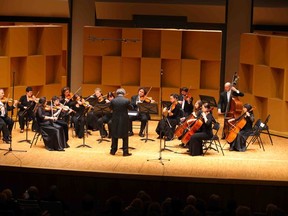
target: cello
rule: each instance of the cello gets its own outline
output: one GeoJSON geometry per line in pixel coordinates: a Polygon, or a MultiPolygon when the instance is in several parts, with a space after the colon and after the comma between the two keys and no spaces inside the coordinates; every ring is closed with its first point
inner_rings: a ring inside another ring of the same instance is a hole
{"type": "MultiPolygon", "coordinates": [[[[223,135],[227,136],[229,132],[230,128],[230,126],[228,122],[229,119],[233,118],[237,118],[241,115],[243,106],[242,102],[239,100],[238,96],[233,96],[233,91],[231,90],[229,101],[226,107],[225,113],[224,116],[224,122],[223,135]]],[[[235,72],[233,76],[232,82],[231,85],[232,85],[231,89],[236,86],[238,81],[239,77],[237,74],[237,72],[235,72]]]]}
{"type": "MultiPolygon", "coordinates": [[[[225,139],[228,143],[232,143],[236,138],[241,129],[246,125],[246,119],[244,118],[246,113],[247,112],[243,113],[240,117],[239,116],[236,123],[234,124],[229,123],[229,120],[228,122],[232,127],[225,139]]],[[[255,109],[255,107],[254,107],[247,111],[248,112],[254,111],[252,110],[255,109]]]]}

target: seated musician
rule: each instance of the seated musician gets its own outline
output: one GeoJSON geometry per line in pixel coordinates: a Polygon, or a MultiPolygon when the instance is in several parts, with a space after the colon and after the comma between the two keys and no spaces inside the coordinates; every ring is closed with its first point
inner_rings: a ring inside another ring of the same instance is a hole
{"type": "MultiPolygon", "coordinates": [[[[233,86],[230,82],[226,82],[224,86],[224,91],[220,93],[220,95],[218,103],[218,114],[225,114],[225,115],[230,111],[230,107],[227,107],[229,104],[231,98],[240,96],[241,97],[245,96],[243,95],[245,94],[241,92],[233,86]]],[[[224,127],[222,135],[222,137],[220,138],[224,139],[227,135],[228,129],[227,122],[224,118],[224,127]]]]}
{"type": "MultiPolygon", "coordinates": [[[[103,139],[104,138],[106,137],[111,138],[111,123],[112,113],[110,112],[111,113],[107,113],[100,117],[97,121],[97,126],[99,129],[100,135],[103,139]],[[107,133],[107,132],[104,125],[105,123],[108,124],[108,129],[109,133],[107,133]]],[[[108,92],[107,95],[107,99],[105,99],[105,103],[110,103],[115,97],[113,93],[112,92],[108,92]]]]}
{"type": "Polygon", "coordinates": [[[159,122],[156,129],[156,133],[160,136],[156,137],[162,139],[164,136],[167,142],[168,141],[173,140],[174,136],[175,129],[176,127],[179,123],[180,119],[182,116],[181,110],[181,106],[178,102],[178,95],[176,94],[170,94],[170,98],[171,106],[167,108],[166,106],[163,110],[163,114],[164,116],[159,122]]]}
{"type": "Polygon", "coordinates": [[[191,137],[189,141],[189,152],[191,156],[203,155],[203,150],[202,141],[204,140],[211,139],[213,136],[212,127],[212,123],[214,120],[214,118],[211,111],[211,107],[208,103],[204,103],[202,106],[202,111],[200,115],[200,118],[197,118],[196,122],[193,124],[198,128],[196,131],[191,137]]]}
{"type": "Polygon", "coordinates": [[[186,87],[182,87],[180,90],[180,95],[178,101],[178,102],[181,106],[184,116],[185,117],[186,117],[191,114],[191,113],[193,110],[193,97],[191,97],[189,93],[189,89],[186,87]]]}
{"type": "Polygon", "coordinates": [[[47,102],[45,97],[41,97],[39,100],[39,105],[38,103],[35,110],[35,114],[37,122],[41,130],[41,133],[46,149],[50,151],[56,150],[57,151],[65,151],[64,148],[70,147],[69,146],[66,142],[64,131],[62,127],[62,126],[55,124],[56,117],[50,116],[50,110],[44,109],[47,108],[47,102]]]}
{"type": "Polygon", "coordinates": [[[76,136],[79,138],[83,138],[85,130],[84,125],[85,127],[86,121],[86,115],[85,117],[88,108],[89,108],[90,105],[87,105],[85,101],[80,95],[76,94],[74,94],[73,97],[73,102],[71,106],[71,107],[75,112],[71,119],[71,120],[74,125],[76,136]]]}
{"type": "MultiPolygon", "coordinates": [[[[242,152],[246,150],[246,141],[249,135],[251,134],[252,130],[252,126],[255,119],[254,118],[253,110],[251,105],[249,104],[244,104],[243,107],[243,115],[236,119],[229,119],[228,122],[233,125],[231,128],[231,133],[233,133],[233,129],[234,127],[238,127],[237,124],[240,120],[244,118],[244,127],[242,127],[238,133],[239,134],[232,134],[230,135],[230,132],[228,135],[232,136],[233,136],[231,140],[234,140],[228,144],[230,144],[230,149],[228,150],[233,151],[233,150],[237,151],[241,151],[242,152]]],[[[225,139],[227,140],[228,137],[225,139]]]]}
{"type": "MultiPolygon", "coordinates": [[[[184,136],[187,131],[188,127],[193,123],[193,119],[195,119],[199,117],[202,111],[202,102],[201,100],[197,100],[194,105],[194,110],[189,116],[180,118],[180,121],[181,123],[177,128],[175,132],[175,135],[181,140],[183,136],[184,136]]],[[[182,143],[178,145],[182,147],[186,147],[189,146],[183,143],[182,143]]]]}
{"type": "Polygon", "coordinates": [[[74,112],[72,109],[65,105],[60,103],[60,98],[56,96],[54,96],[53,95],[51,103],[52,101],[53,116],[58,118],[54,121],[54,123],[59,125],[62,126],[62,127],[64,131],[66,141],[67,143],[69,139],[68,128],[68,124],[65,119],[73,112],[74,112]]]}
{"type": "MultiPolygon", "coordinates": [[[[20,97],[18,107],[19,109],[18,114],[20,129],[20,133],[23,133],[24,131],[24,126],[28,127],[29,126],[25,124],[29,122],[32,120],[33,120],[33,109],[36,103],[36,98],[33,94],[33,90],[32,87],[27,87],[26,90],[26,94],[20,97]]],[[[34,126],[33,127],[34,129],[34,126]]]]}
{"type": "Polygon", "coordinates": [[[13,128],[14,122],[8,115],[8,111],[10,111],[16,107],[18,102],[16,99],[11,107],[8,103],[9,102],[7,98],[4,98],[4,90],[2,89],[0,89],[0,128],[3,134],[3,141],[8,144],[12,143],[11,142],[11,133],[13,128]]]}
{"type": "MultiPolygon", "coordinates": [[[[98,120],[101,116],[101,114],[93,112],[95,111],[93,110],[91,110],[87,115],[87,128],[93,130],[91,131],[95,131],[99,130],[98,125],[97,127],[97,122],[98,120]]],[[[105,104],[106,102],[104,96],[103,98],[102,90],[100,88],[96,88],[94,91],[94,92],[93,96],[90,96],[90,99],[93,99],[93,103],[91,103],[91,105],[93,104],[93,106],[97,104],[105,104]]]]}
{"type": "Polygon", "coordinates": [[[130,136],[134,135],[133,131],[132,122],[138,120],[142,123],[141,124],[139,134],[140,137],[144,137],[144,133],[143,133],[147,123],[150,119],[150,115],[147,113],[143,113],[139,112],[139,109],[138,104],[141,103],[148,103],[155,102],[147,97],[147,92],[145,88],[141,87],[138,90],[138,94],[131,97],[131,104],[133,107],[132,111],[136,111],[139,113],[136,115],[129,115],[129,133],[128,131],[129,136],[130,136]]]}

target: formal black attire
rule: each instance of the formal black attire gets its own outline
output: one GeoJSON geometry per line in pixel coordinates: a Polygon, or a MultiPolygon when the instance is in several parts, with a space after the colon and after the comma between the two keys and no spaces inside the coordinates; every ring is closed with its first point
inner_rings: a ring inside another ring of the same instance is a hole
{"type": "Polygon", "coordinates": [[[59,125],[55,124],[52,120],[49,120],[45,119],[45,116],[48,116],[45,110],[41,105],[37,110],[36,113],[36,120],[39,126],[41,133],[45,146],[48,150],[56,150],[61,151],[65,148],[69,147],[67,143],[66,142],[65,136],[63,128],[59,125]]]}
{"type": "Polygon", "coordinates": [[[97,127],[99,128],[100,136],[103,137],[111,137],[111,125],[112,113],[107,113],[102,116],[103,117],[98,118],[97,123],[97,127]],[[108,132],[110,133],[107,133],[107,129],[106,131],[105,126],[104,124],[108,124],[108,132]]]}
{"type": "MultiPolygon", "coordinates": [[[[250,134],[251,134],[254,120],[255,120],[254,115],[253,113],[250,113],[250,116],[245,116],[246,123],[244,127],[240,130],[235,139],[231,144],[230,142],[230,150],[242,151],[242,152],[246,150],[246,141],[250,134]]],[[[235,122],[239,121],[237,120],[239,119],[235,119],[235,122]]]]}
{"type": "MultiPolygon", "coordinates": [[[[19,109],[18,114],[20,129],[23,130],[24,130],[24,125],[25,127],[26,122],[33,120],[33,109],[35,105],[35,102],[33,101],[28,101],[27,95],[22,95],[19,100],[18,107],[19,109]],[[24,108],[25,106],[26,108],[26,109],[24,108]]],[[[32,127],[34,128],[34,124],[32,127]]]]}
{"type": "MultiPolygon", "coordinates": [[[[228,104],[229,100],[228,102],[228,92],[224,91],[220,93],[220,95],[218,103],[218,109],[221,109],[221,112],[224,113],[226,112],[226,108],[228,104]]],[[[244,95],[245,94],[239,91],[238,93],[235,91],[230,90],[231,94],[232,92],[232,98],[233,96],[235,97],[239,97],[237,96],[243,97],[244,95]]],[[[228,109],[227,109],[228,111],[230,110],[228,109]]]]}
{"type": "Polygon", "coordinates": [[[139,134],[143,134],[143,132],[145,128],[147,123],[151,118],[149,114],[150,113],[144,113],[139,112],[139,107],[137,105],[138,103],[148,103],[144,101],[142,102],[140,100],[139,95],[135,95],[131,97],[131,104],[133,107],[132,111],[136,111],[139,113],[135,116],[129,116],[129,132],[133,133],[132,125],[133,121],[139,120],[141,123],[139,134]]]}
{"type": "Polygon", "coordinates": [[[178,125],[182,116],[181,105],[178,103],[177,103],[172,111],[173,115],[165,117],[159,121],[158,126],[157,124],[156,132],[159,136],[159,138],[163,138],[165,136],[167,140],[171,140],[173,139],[176,126],[178,125]]]}
{"type": "Polygon", "coordinates": [[[129,154],[128,153],[128,127],[129,121],[128,110],[132,108],[128,99],[118,95],[117,97],[110,102],[110,107],[112,111],[112,117],[111,122],[112,120],[111,128],[112,144],[110,153],[114,155],[118,148],[118,139],[122,137],[123,143],[123,155],[129,154]]]}
{"type": "Polygon", "coordinates": [[[2,107],[0,111],[0,126],[2,130],[3,134],[3,140],[10,140],[11,133],[13,128],[14,122],[8,115],[8,111],[10,111],[16,107],[12,106],[11,106],[7,104],[3,104],[0,100],[0,107],[2,107]]]}
{"type": "Polygon", "coordinates": [[[199,155],[203,155],[203,148],[202,144],[203,140],[207,140],[212,138],[213,136],[212,128],[212,124],[214,120],[214,118],[211,113],[206,114],[207,119],[206,123],[203,118],[199,117],[198,121],[202,121],[203,123],[197,132],[192,135],[189,141],[189,149],[190,155],[195,156],[199,155]]]}
{"type": "MultiPolygon", "coordinates": [[[[60,100],[59,100],[61,104],[62,104],[69,107],[69,108],[73,108],[72,107],[74,103],[75,102],[71,99],[70,98],[67,102],[64,97],[60,97],[60,100]]],[[[68,115],[62,115],[62,120],[66,122],[68,125],[70,121],[70,116],[73,116],[73,114],[69,115],[71,114],[66,114],[68,115]]]]}
{"type": "Polygon", "coordinates": [[[193,98],[190,99],[190,103],[188,103],[188,101],[184,99],[184,96],[182,95],[180,95],[178,101],[182,101],[181,107],[184,117],[185,117],[189,116],[192,112],[194,107],[193,104],[193,98]]]}
{"type": "MultiPolygon", "coordinates": [[[[97,123],[98,119],[102,117],[101,113],[95,113],[94,110],[91,110],[91,111],[87,113],[87,128],[92,130],[94,131],[99,130],[98,124],[97,123]]],[[[90,99],[94,99],[95,102],[94,102],[92,106],[94,106],[98,104],[104,104],[107,102],[104,99],[100,101],[100,100],[96,98],[92,98],[90,99]]]]}

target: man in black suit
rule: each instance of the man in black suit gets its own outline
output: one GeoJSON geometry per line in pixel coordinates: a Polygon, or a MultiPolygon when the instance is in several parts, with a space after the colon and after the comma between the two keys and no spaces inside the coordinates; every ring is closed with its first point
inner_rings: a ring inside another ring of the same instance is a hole
{"type": "Polygon", "coordinates": [[[224,114],[226,112],[226,108],[229,112],[229,108],[227,108],[229,101],[233,96],[235,97],[240,96],[240,97],[244,96],[244,93],[241,92],[233,86],[232,86],[230,82],[226,82],[224,86],[224,91],[220,93],[220,95],[218,103],[218,114],[224,114]]]}
{"type": "Polygon", "coordinates": [[[134,116],[129,116],[129,136],[130,136],[134,135],[132,127],[132,122],[136,120],[140,120],[141,124],[139,134],[140,137],[144,137],[144,133],[143,133],[147,123],[150,119],[150,115],[147,113],[143,113],[139,112],[139,109],[138,104],[141,103],[149,103],[152,101],[150,100],[146,100],[145,97],[147,93],[147,92],[144,87],[140,87],[138,90],[138,94],[131,97],[131,105],[133,106],[133,110],[138,112],[138,114],[134,116]]]}
{"type": "Polygon", "coordinates": [[[117,97],[110,102],[110,107],[112,111],[112,120],[111,129],[112,143],[110,153],[111,155],[115,155],[115,154],[118,149],[118,139],[122,137],[123,143],[123,156],[128,156],[132,155],[132,154],[128,152],[128,137],[129,139],[128,132],[128,127],[129,121],[128,110],[132,108],[130,102],[127,98],[123,98],[126,92],[123,88],[119,88],[116,92],[117,97]]]}
{"type": "Polygon", "coordinates": [[[192,98],[189,94],[189,89],[186,87],[182,87],[180,90],[180,95],[178,99],[178,102],[181,106],[182,111],[184,116],[182,117],[186,117],[188,116],[192,113],[193,109],[193,96],[192,98]]]}

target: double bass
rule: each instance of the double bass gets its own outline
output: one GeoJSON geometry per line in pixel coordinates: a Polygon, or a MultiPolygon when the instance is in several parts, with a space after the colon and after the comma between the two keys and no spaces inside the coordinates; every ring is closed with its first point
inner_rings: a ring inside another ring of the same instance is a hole
{"type": "MultiPolygon", "coordinates": [[[[229,119],[233,118],[237,118],[241,115],[243,106],[242,102],[239,100],[238,96],[233,96],[233,93],[231,89],[231,92],[228,104],[227,104],[224,116],[224,125],[223,132],[225,136],[226,137],[229,132],[230,128],[230,126],[228,122],[229,119]]],[[[237,74],[237,72],[234,73],[232,81],[231,86],[232,84],[231,88],[236,86],[238,81],[239,77],[237,74]]]]}

